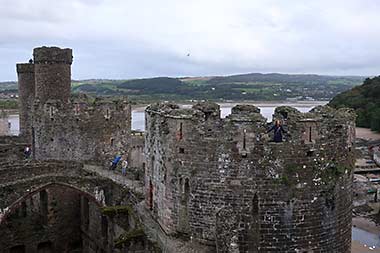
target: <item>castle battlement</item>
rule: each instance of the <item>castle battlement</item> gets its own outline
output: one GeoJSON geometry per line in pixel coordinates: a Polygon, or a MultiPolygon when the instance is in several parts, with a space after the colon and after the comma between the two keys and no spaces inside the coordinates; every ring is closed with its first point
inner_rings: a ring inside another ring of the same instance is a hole
{"type": "Polygon", "coordinates": [[[130,103],[125,99],[111,101],[99,100],[99,99],[92,102],[83,100],[78,100],[74,99],[68,103],[64,103],[60,100],[49,100],[44,103],[40,103],[37,99],[34,104],[35,111],[39,116],[44,117],[44,116],[49,117],[53,119],[57,117],[74,118],[78,120],[81,118],[104,117],[105,120],[118,119],[123,113],[127,118],[130,113],[130,103]]]}
{"type": "Polygon", "coordinates": [[[26,64],[17,64],[17,71],[19,80],[20,100],[20,125],[21,133],[32,145],[35,160],[50,160],[48,159],[82,161],[89,160],[104,161],[110,159],[117,154],[128,156],[130,146],[129,142],[131,130],[131,107],[128,101],[124,99],[116,101],[108,101],[97,98],[93,102],[83,95],[71,96],[71,66],[73,58],[71,49],[63,49],[56,47],[40,47],[33,50],[34,62],[26,64]]]}
{"type": "MultiPolygon", "coordinates": [[[[225,118],[221,118],[219,105],[212,103],[207,103],[197,104],[189,108],[183,108],[174,104],[162,103],[149,106],[146,110],[147,114],[163,119],[167,118],[170,126],[171,127],[167,127],[169,132],[177,132],[180,124],[189,124],[185,121],[192,121],[188,126],[189,132],[207,128],[207,131],[213,133],[209,137],[213,136],[216,138],[226,135],[239,135],[238,131],[243,131],[246,133],[255,133],[258,139],[266,135],[269,127],[267,121],[260,113],[260,109],[252,105],[237,105],[231,109],[231,114],[225,118]],[[227,133],[231,130],[236,132],[227,133]]],[[[273,116],[273,121],[279,120],[286,131],[284,141],[291,142],[295,142],[314,143],[330,135],[328,132],[334,130],[335,138],[338,134],[342,137],[352,134],[355,115],[352,111],[345,109],[336,110],[327,106],[319,106],[306,113],[301,112],[294,108],[286,106],[281,106],[276,108],[273,116]]],[[[267,143],[271,140],[263,138],[262,143],[267,143]]]]}
{"type": "Polygon", "coordinates": [[[19,63],[15,65],[17,66],[16,67],[17,73],[34,73],[34,64],[32,63],[19,63]]]}
{"type": "Polygon", "coordinates": [[[257,107],[250,105],[239,105],[232,108],[231,114],[225,118],[221,118],[219,105],[212,103],[202,103],[186,109],[172,104],[155,104],[146,109],[145,153],[147,166],[145,171],[146,201],[154,216],[168,234],[186,234],[203,243],[217,245],[218,251],[225,252],[233,241],[243,252],[249,249],[266,251],[274,248],[280,252],[294,251],[307,252],[315,250],[329,251],[332,247],[340,252],[349,252],[350,246],[349,242],[351,225],[351,192],[354,157],[353,145],[355,133],[354,114],[348,110],[336,110],[327,106],[315,108],[307,113],[301,113],[297,109],[283,106],[275,109],[274,118],[282,122],[284,130],[282,142],[273,142],[272,132],[268,134],[269,126],[257,107]],[[302,225],[304,229],[297,229],[302,225]]]}
{"type": "Polygon", "coordinates": [[[57,64],[61,63],[68,64],[72,64],[73,58],[72,53],[72,49],[67,48],[63,49],[62,49],[58,47],[38,47],[33,50],[34,62],[36,64],[57,64]]]}

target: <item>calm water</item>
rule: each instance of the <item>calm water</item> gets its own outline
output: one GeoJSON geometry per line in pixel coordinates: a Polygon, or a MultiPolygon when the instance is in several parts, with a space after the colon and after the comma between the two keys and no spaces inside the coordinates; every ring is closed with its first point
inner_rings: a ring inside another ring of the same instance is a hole
{"type": "Polygon", "coordinates": [[[352,227],[352,240],[355,240],[360,242],[361,243],[371,247],[376,246],[374,247],[379,248],[380,246],[380,235],[373,234],[358,228],[354,227],[352,227]]]}

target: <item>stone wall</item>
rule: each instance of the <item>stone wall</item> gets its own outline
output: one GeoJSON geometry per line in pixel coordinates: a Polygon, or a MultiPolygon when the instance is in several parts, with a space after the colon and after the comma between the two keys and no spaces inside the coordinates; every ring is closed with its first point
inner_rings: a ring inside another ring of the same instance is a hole
{"type": "MultiPolygon", "coordinates": [[[[53,47],[41,47],[33,49],[34,63],[26,64],[17,64],[20,92],[20,122],[21,136],[26,137],[26,142],[32,144],[33,157],[38,160],[48,160],[52,159],[61,160],[108,162],[117,154],[123,155],[125,160],[129,155],[133,158],[133,164],[141,164],[141,158],[135,149],[130,155],[129,145],[131,130],[131,108],[129,103],[124,99],[116,101],[107,101],[99,99],[92,101],[84,96],[71,97],[71,76],[72,50],[53,47]]],[[[134,147],[141,150],[141,144],[137,141],[134,147]]]]}
{"type": "Polygon", "coordinates": [[[8,120],[8,116],[6,112],[2,110],[1,112],[0,110],[0,136],[9,136],[10,134],[10,124],[8,120]]]}
{"type": "Polygon", "coordinates": [[[55,186],[39,192],[22,202],[21,207],[11,214],[6,221],[1,224],[1,237],[0,244],[1,252],[12,252],[11,249],[21,245],[25,246],[25,252],[40,252],[41,247],[45,247],[50,250],[42,252],[69,252],[81,246],[81,233],[78,225],[80,222],[80,210],[79,201],[80,195],[71,189],[60,186],[55,186]]]}
{"type": "Polygon", "coordinates": [[[281,119],[287,132],[284,137],[284,142],[278,143],[271,142],[267,134],[267,123],[255,106],[237,106],[232,109],[232,114],[225,119],[221,119],[218,105],[205,103],[196,105],[191,109],[181,109],[177,105],[167,104],[152,105],[146,109],[146,139],[145,143],[146,165],[145,181],[146,191],[146,202],[152,213],[167,233],[174,234],[185,234],[207,244],[215,245],[221,253],[235,248],[245,252],[297,251],[302,252],[317,250],[321,251],[350,252],[351,238],[352,172],[354,164],[353,144],[354,134],[354,115],[344,110],[336,111],[328,107],[317,107],[312,112],[303,114],[295,109],[287,107],[276,108],[274,118],[281,119]]]}
{"type": "Polygon", "coordinates": [[[139,220],[133,212],[132,204],[135,200],[127,188],[117,185],[106,179],[97,177],[82,169],[82,164],[73,162],[43,161],[45,162],[20,162],[2,163],[0,171],[0,252],[8,253],[17,250],[21,252],[41,252],[41,247],[48,252],[86,252],[90,253],[101,252],[152,252],[153,245],[144,234],[136,236],[139,220]],[[116,243],[122,239],[124,243],[116,243]],[[104,208],[109,211],[103,213],[104,208]]]}
{"type": "Polygon", "coordinates": [[[131,111],[129,103],[125,101],[106,102],[99,100],[93,103],[77,102],[64,104],[56,100],[51,100],[44,104],[36,104],[34,122],[34,141],[35,159],[40,160],[47,160],[51,159],[62,160],[91,161],[109,161],[118,153],[122,155],[128,153],[128,142],[130,133],[131,115],[131,111]]]}
{"type": "Polygon", "coordinates": [[[375,147],[373,151],[373,159],[378,166],[380,166],[380,146],[376,147],[375,147]]]}
{"type": "Polygon", "coordinates": [[[64,102],[68,102],[71,94],[71,75],[72,53],[72,49],[61,49],[57,47],[40,47],[33,49],[35,76],[35,96],[41,103],[45,103],[48,99],[55,99],[64,102]]]}
{"type": "Polygon", "coordinates": [[[24,139],[17,136],[1,136],[0,139],[0,160],[1,162],[5,162],[17,160],[23,160],[24,158],[24,149],[28,143],[26,143],[24,139]]]}
{"type": "Polygon", "coordinates": [[[142,170],[145,166],[144,147],[144,133],[135,131],[131,133],[130,142],[130,148],[128,160],[129,162],[129,166],[134,168],[138,168],[142,170]]]}

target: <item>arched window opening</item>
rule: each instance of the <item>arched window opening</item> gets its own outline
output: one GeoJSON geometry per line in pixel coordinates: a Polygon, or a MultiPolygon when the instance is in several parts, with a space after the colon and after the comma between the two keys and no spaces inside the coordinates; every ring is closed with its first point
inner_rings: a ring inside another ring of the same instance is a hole
{"type": "Polygon", "coordinates": [[[177,130],[176,137],[177,141],[180,140],[182,140],[183,136],[183,124],[181,121],[177,130]]]}
{"type": "Polygon", "coordinates": [[[75,104],[75,115],[79,115],[80,109],[80,105],[79,104],[75,104]]]}
{"type": "Polygon", "coordinates": [[[149,209],[152,210],[153,210],[153,185],[150,179],[149,184],[149,196],[148,201],[149,199],[149,203],[148,206],[149,204],[149,209]]]}
{"type": "Polygon", "coordinates": [[[189,199],[190,189],[190,182],[188,178],[185,179],[184,190],[184,200],[186,203],[189,199]]]}
{"type": "Polygon", "coordinates": [[[109,120],[110,118],[110,112],[109,108],[107,108],[104,116],[106,120],[109,120]]]}
{"type": "Polygon", "coordinates": [[[22,201],[20,211],[20,217],[26,217],[27,215],[27,206],[25,201],[22,201]]]}
{"type": "Polygon", "coordinates": [[[255,194],[252,200],[252,214],[253,216],[257,216],[259,212],[259,207],[258,198],[257,194],[255,194]]]}
{"type": "Polygon", "coordinates": [[[83,222],[82,224],[85,230],[88,230],[89,226],[89,201],[87,197],[82,197],[82,212],[83,222]]]}
{"type": "Polygon", "coordinates": [[[25,245],[19,245],[12,247],[9,252],[12,253],[23,253],[27,252],[25,250],[25,245]]]}
{"type": "Polygon", "coordinates": [[[101,218],[101,232],[102,236],[106,241],[108,238],[108,221],[106,216],[102,215],[101,218]]]}
{"type": "Polygon", "coordinates": [[[53,107],[49,107],[49,115],[51,120],[54,120],[54,108],[53,107]]]}
{"type": "Polygon", "coordinates": [[[246,150],[246,129],[244,129],[243,132],[243,150],[246,150]]]}
{"type": "Polygon", "coordinates": [[[37,248],[37,252],[40,253],[53,253],[53,246],[51,242],[49,241],[45,242],[42,242],[38,244],[37,248]]]}
{"type": "Polygon", "coordinates": [[[183,193],[183,180],[181,176],[179,179],[179,186],[178,184],[179,192],[182,193],[183,193]]]}
{"type": "Polygon", "coordinates": [[[309,130],[309,142],[312,142],[312,128],[310,125],[309,130]]]}
{"type": "Polygon", "coordinates": [[[42,224],[46,225],[48,222],[48,194],[46,190],[43,190],[39,192],[40,202],[40,212],[41,220],[42,224]]]}
{"type": "Polygon", "coordinates": [[[153,173],[154,169],[155,157],[156,156],[152,156],[151,163],[151,170],[153,173]]]}

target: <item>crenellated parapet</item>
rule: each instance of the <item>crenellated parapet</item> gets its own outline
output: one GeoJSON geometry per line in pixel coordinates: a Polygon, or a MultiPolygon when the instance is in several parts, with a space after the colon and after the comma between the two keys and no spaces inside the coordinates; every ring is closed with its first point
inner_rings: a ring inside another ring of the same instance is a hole
{"type": "Polygon", "coordinates": [[[63,49],[56,47],[38,47],[33,50],[33,60],[24,64],[17,64],[17,68],[20,96],[20,125],[21,135],[32,147],[33,157],[38,160],[48,160],[53,159],[62,160],[106,162],[117,154],[123,155],[125,160],[129,154],[131,127],[131,105],[126,99],[120,99],[116,101],[103,100],[98,98],[93,101],[83,95],[71,96],[71,65],[73,60],[72,49],[63,49]]]}
{"type": "Polygon", "coordinates": [[[53,159],[64,160],[91,160],[102,161],[102,159],[110,159],[117,154],[122,154],[127,153],[129,146],[128,142],[131,128],[131,110],[129,102],[125,100],[109,101],[97,100],[93,102],[89,102],[79,99],[67,104],[59,100],[49,100],[43,104],[36,102],[34,116],[35,158],[41,160],[53,159]]]}
{"type": "Polygon", "coordinates": [[[58,99],[63,102],[67,103],[70,97],[71,91],[71,66],[73,57],[71,49],[61,49],[57,47],[40,47],[33,50],[35,73],[35,96],[39,101],[43,103],[50,99],[58,99]]]}
{"type": "Polygon", "coordinates": [[[219,250],[224,253],[233,242],[242,252],[251,249],[265,251],[275,248],[280,251],[294,251],[329,250],[333,248],[340,252],[349,252],[350,248],[352,171],[354,164],[354,152],[352,147],[355,135],[354,114],[346,110],[337,110],[327,107],[318,107],[307,113],[302,113],[291,107],[280,107],[275,110],[274,119],[281,121],[284,129],[283,142],[273,142],[272,132],[268,134],[269,126],[257,107],[250,105],[239,105],[232,108],[231,114],[225,118],[220,118],[219,105],[203,103],[186,109],[172,104],[157,104],[146,108],[146,134],[145,149],[147,166],[145,175],[146,201],[153,214],[168,234],[185,233],[205,244],[216,244],[219,250]]]}

